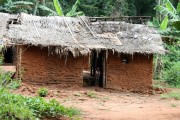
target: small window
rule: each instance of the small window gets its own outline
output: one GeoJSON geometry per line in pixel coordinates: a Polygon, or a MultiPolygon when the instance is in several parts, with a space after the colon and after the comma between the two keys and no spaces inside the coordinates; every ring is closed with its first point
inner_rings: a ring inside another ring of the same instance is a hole
{"type": "Polygon", "coordinates": [[[124,64],[128,64],[129,62],[129,55],[127,54],[121,54],[121,62],[124,64]]]}

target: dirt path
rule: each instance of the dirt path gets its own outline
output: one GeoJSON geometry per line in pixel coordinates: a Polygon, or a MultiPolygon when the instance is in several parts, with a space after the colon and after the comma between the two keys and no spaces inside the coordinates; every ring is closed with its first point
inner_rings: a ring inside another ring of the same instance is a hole
{"type": "MultiPolygon", "coordinates": [[[[126,92],[120,92],[100,89],[96,88],[66,89],[67,90],[61,89],[56,89],[59,87],[55,86],[51,86],[50,88],[49,86],[49,94],[47,98],[47,99],[51,99],[54,98],[59,101],[63,105],[71,107],[75,107],[81,110],[82,112],[81,118],[84,120],[180,120],[180,101],[174,100],[162,100],[159,95],[143,95],[126,92]]],[[[19,93],[25,95],[35,96],[38,94],[32,91],[37,91],[37,86],[33,86],[25,85],[19,89],[14,92],[19,93]]]]}

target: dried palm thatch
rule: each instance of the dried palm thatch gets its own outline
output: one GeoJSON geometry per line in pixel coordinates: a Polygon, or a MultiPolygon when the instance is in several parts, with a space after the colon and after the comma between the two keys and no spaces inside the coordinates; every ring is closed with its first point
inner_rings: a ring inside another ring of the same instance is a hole
{"type": "Polygon", "coordinates": [[[6,29],[7,25],[7,23],[10,17],[10,15],[6,13],[0,13],[0,56],[2,51],[2,50],[4,46],[5,40],[4,41],[5,38],[4,37],[7,31],[7,27],[6,29]]]}
{"type": "Polygon", "coordinates": [[[1,40],[6,33],[7,22],[9,19],[10,15],[5,13],[0,13],[0,38],[1,40]]]}
{"type": "Polygon", "coordinates": [[[59,54],[67,53],[68,51],[72,52],[75,57],[81,54],[84,55],[88,54],[92,49],[100,50],[102,49],[107,50],[111,50],[115,51],[119,53],[127,53],[131,54],[136,53],[145,53],[150,54],[155,53],[164,54],[165,51],[162,44],[161,36],[152,28],[150,28],[145,25],[133,24],[122,22],[113,22],[109,21],[99,22],[90,22],[88,17],[78,17],[74,18],[70,17],[60,17],[56,16],[52,17],[44,17],[34,16],[22,13],[19,17],[20,24],[10,24],[6,36],[12,40],[16,44],[22,44],[33,45],[37,46],[48,47],[54,51],[59,54]]]}
{"type": "Polygon", "coordinates": [[[131,54],[136,53],[144,53],[149,54],[153,53],[164,54],[165,50],[162,44],[163,44],[161,37],[156,30],[145,25],[139,24],[133,24],[122,22],[116,22],[112,21],[114,22],[97,22],[91,23],[91,27],[98,35],[111,34],[116,35],[121,42],[122,44],[121,46],[117,46],[114,44],[110,46],[106,46],[110,49],[112,49],[118,52],[131,54]]]}

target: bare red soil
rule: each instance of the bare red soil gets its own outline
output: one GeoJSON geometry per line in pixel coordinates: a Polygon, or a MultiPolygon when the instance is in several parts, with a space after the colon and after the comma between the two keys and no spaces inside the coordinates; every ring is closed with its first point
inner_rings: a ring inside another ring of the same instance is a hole
{"type": "Polygon", "coordinates": [[[98,88],[82,88],[76,87],[63,89],[56,85],[41,86],[39,85],[31,85],[23,83],[23,84],[18,90],[12,91],[15,93],[21,94],[27,96],[37,96],[37,92],[38,88],[42,87],[46,87],[49,89],[49,93],[46,99],[55,99],[65,106],[70,107],[74,107],[81,110],[83,114],[79,117],[84,120],[180,120],[180,101],[175,100],[173,99],[169,100],[165,100],[161,99],[159,94],[152,95],[144,94],[138,94],[127,92],[114,91],[110,90],[106,90],[98,88]]]}

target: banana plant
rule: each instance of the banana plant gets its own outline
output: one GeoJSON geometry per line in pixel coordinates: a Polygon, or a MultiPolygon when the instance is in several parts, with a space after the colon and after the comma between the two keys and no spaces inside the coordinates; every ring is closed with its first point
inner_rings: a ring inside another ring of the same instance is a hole
{"type": "MultiPolygon", "coordinates": [[[[70,17],[77,16],[81,16],[85,14],[81,11],[77,12],[76,13],[77,8],[80,3],[80,0],[76,0],[75,4],[73,5],[71,10],[66,14],[65,15],[66,16],[70,17]]],[[[64,16],[64,15],[62,8],[58,0],[53,0],[54,6],[58,15],[60,16],[64,16]]]]}
{"type": "Polygon", "coordinates": [[[160,13],[160,16],[164,19],[162,20],[161,20],[157,18],[153,18],[153,21],[152,22],[148,22],[149,27],[150,26],[153,26],[157,28],[158,28],[158,29],[160,33],[161,34],[167,37],[167,36],[174,39],[180,40],[180,1],[178,4],[176,9],[169,0],[163,0],[163,4],[159,5],[158,4],[155,8],[156,11],[160,13]]]}

